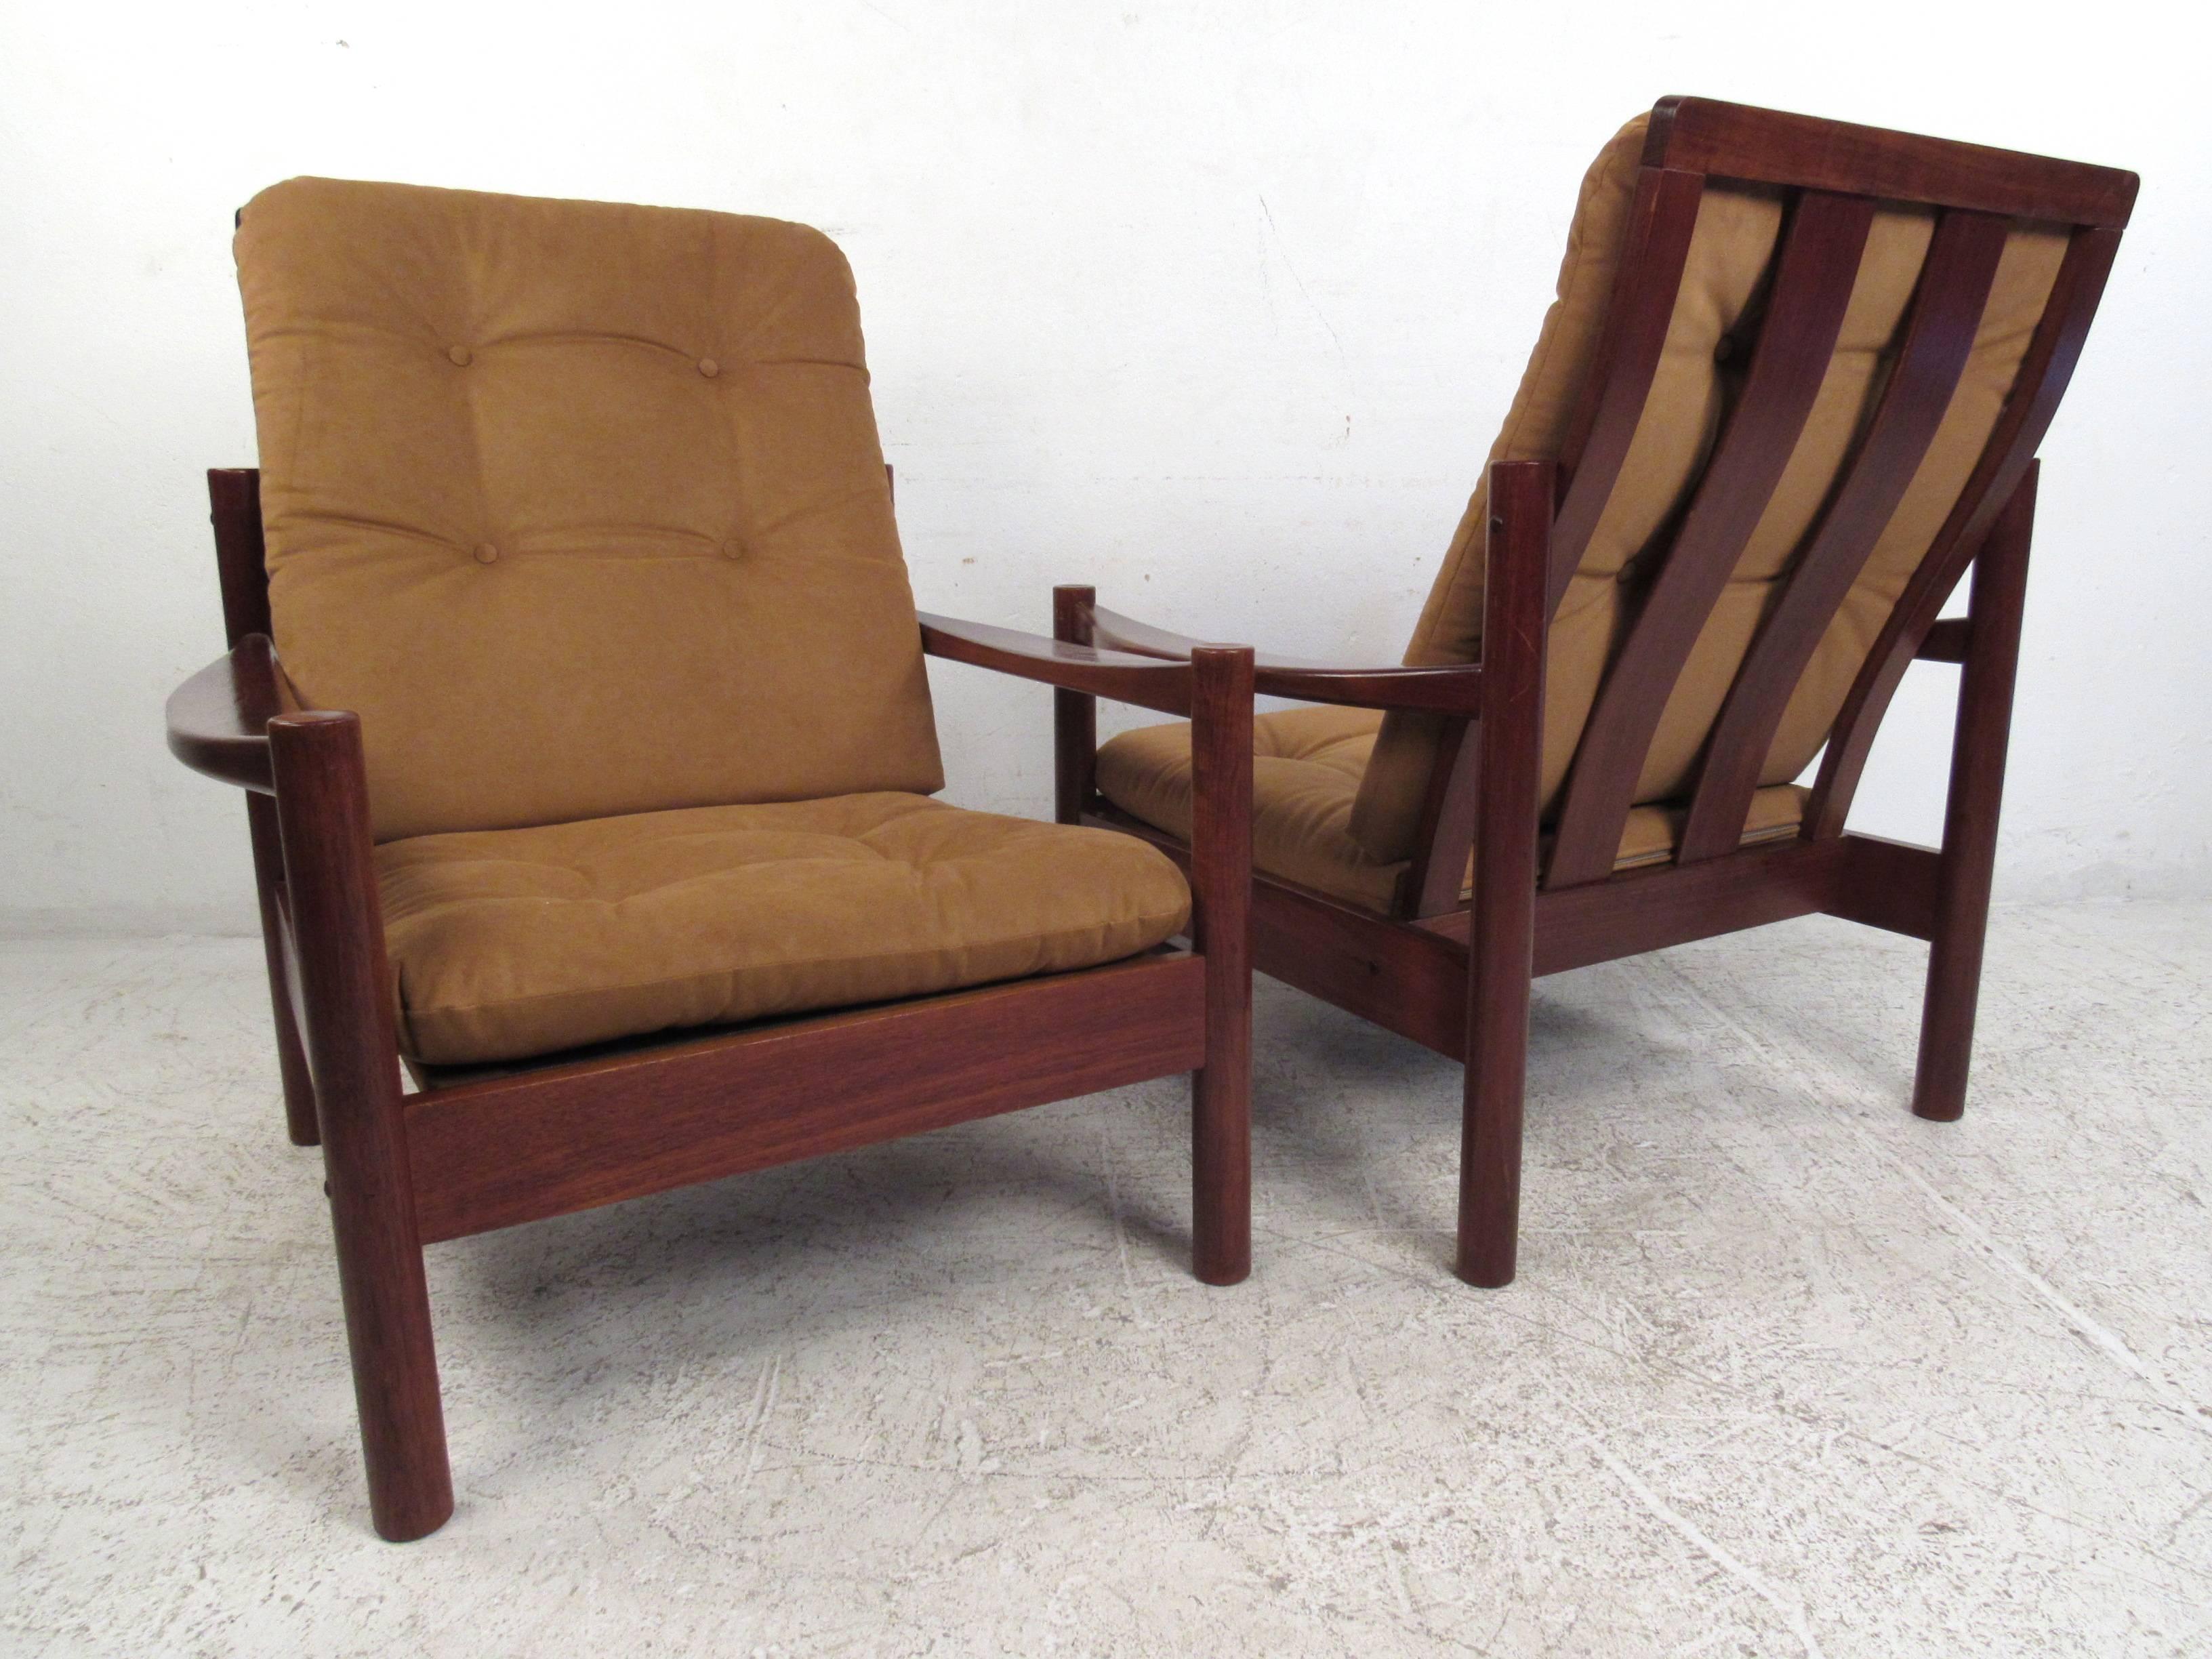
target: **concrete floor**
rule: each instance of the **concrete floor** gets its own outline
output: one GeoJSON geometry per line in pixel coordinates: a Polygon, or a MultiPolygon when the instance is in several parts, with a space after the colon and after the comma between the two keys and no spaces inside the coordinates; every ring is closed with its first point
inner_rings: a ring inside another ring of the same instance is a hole
{"type": "Polygon", "coordinates": [[[460,1509],[433,1540],[394,1548],[368,1533],[315,1156],[283,1144],[255,945],[240,939],[0,945],[0,1252],[1,1647],[21,1653],[1784,1655],[2180,1654],[2212,1651],[2211,905],[2004,911],[1995,927],[1974,1096],[1962,1125],[1926,1125],[1905,1114],[1923,951],[1905,942],[1815,921],[1545,981],[1536,1004],[1522,1279],[1502,1294],[1463,1289],[1444,1267],[1455,1164],[1457,1072],[1420,1050],[1268,983],[1259,1003],[1257,1272],[1242,1288],[1210,1291],[1184,1274],[1184,1091],[1168,1082],[433,1249],[429,1265],[460,1509]]]}

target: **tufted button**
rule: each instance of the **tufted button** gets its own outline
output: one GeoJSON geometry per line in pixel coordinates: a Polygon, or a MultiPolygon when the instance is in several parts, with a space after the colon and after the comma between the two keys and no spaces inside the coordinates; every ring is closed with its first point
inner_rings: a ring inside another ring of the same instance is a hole
{"type": "Polygon", "coordinates": [[[472,354],[469,348],[457,344],[449,349],[447,355],[450,362],[456,366],[466,367],[472,362],[472,354]]]}
{"type": "Polygon", "coordinates": [[[724,539],[720,545],[720,550],[724,557],[732,560],[742,558],[745,551],[744,543],[736,537],[724,539]]]}
{"type": "Polygon", "coordinates": [[[495,544],[489,543],[477,544],[474,550],[473,556],[477,563],[488,565],[495,562],[499,556],[499,551],[495,544]]]}
{"type": "Polygon", "coordinates": [[[720,372],[720,366],[716,360],[710,357],[700,359],[697,365],[699,373],[704,377],[711,379],[716,377],[720,372]]]}
{"type": "Polygon", "coordinates": [[[1632,582],[1639,573],[1639,560],[1632,558],[1624,562],[1618,574],[1618,580],[1623,583],[1632,582]]]}

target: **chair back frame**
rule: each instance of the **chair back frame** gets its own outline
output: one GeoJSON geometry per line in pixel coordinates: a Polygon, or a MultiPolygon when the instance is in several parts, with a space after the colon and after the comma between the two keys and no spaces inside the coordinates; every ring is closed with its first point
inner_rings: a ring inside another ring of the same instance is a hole
{"type": "MultiPolygon", "coordinates": [[[[2025,218],[2064,225],[2069,246],[2008,402],[1948,517],[1879,635],[1837,719],[1802,827],[1808,840],[1839,836],[1866,757],[1899,680],[2031,461],[2069,380],[2134,199],[2131,173],[1698,99],[1674,98],[1654,109],[1630,217],[1628,239],[1595,362],[1561,447],[1546,611],[1555,611],[1615,484],[1654,380],[1708,179],[1773,186],[1786,192],[1786,222],[1746,385],[1670,537],[1645,556],[1657,571],[1604,677],[1572,761],[1541,879],[1547,891],[1610,878],[1637,783],[1667,700],[1783,472],[1826,373],[1877,202],[1932,207],[1937,220],[1889,383],[1735,676],[1698,763],[1674,861],[1686,865],[1734,853],[1790,697],[1927,451],[1960,381],[2011,221],[2025,218]]],[[[1449,729],[1431,775],[1417,858],[1401,890],[1401,915],[1431,917],[1458,908],[1467,830],[1480,769],[1463,763],[1464,729],[1449,729]]]]}

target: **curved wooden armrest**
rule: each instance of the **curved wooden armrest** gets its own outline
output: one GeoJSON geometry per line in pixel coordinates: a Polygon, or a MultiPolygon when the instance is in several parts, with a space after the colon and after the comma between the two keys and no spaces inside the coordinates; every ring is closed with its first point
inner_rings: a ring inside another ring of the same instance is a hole
{"type": "Polygon", "coordinates": [[[167,744],[173,753],[191,769],[227,783],[263,793],[274,793],[267,726],[272,717],[301,711],[301,700],[284,675],[269,637],[257,634],[246,636],[232,652],[191,676],[170,696],[166,707],[167,744]]]}
{"type": "MultiPolygon", "coordinates": [[[[1472,717],[1477,712],[1480,670],[1477,665],[1413,666],[1336,665],[1262,653],[1255,657],[1255,692],[1304,702],[1372,708],[1425,710],[1472,717]]],[[[1169,660],[1188,659],[1190,651],[1206,643],[1094,605],[1089,611],[1096,646],[1169,660]]]]}
{"type": "Polygon", "coordinates": [[[1189,716],[1192,704],[1192,670],[1188,661],[1164,661],[1155,657],[1067,643],[1016,630],[925,613],[919,616],[925,653],[1173,714],[1189,716]]]}

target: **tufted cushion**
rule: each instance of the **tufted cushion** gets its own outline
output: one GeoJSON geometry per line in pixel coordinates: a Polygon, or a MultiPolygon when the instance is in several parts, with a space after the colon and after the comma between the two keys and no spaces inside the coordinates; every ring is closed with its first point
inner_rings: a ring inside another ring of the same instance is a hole
{"type": "MultiPolygon", "coordinates": [[[[1390,909],[1408,861],[1382,863],[1370,858],[1349,830],[1354,807],[1383,717],[1375,711],[1310,706],[1260,716],[1255,720],[1254,865],[1267,874],[1384,913],[1390,909]]],[[[1147,823],[1187,839],[1191,832],[1192,791],[1189,726],[1180,722],[1126,732],[1100,747],[1095,775],[1099,790],[1113,804],[1147,823]]],[[[1635,868],[1666,860],[1681,830],[1682,811],[1649,805],[1630,812],[1615,868],[1635,868]]],[[[1754,796],[1742,841],[1747,845],[1790,836],[1802,818],[1805,792],[1792,787],[1762,788],[1754,796]]]]}
{"type": "MultiPolygon", "coordinates": [[[[1613,490],[1555,617],[1549,641],[1542,789],[1555,801],[1607,665],[1641,596],[1634,562],[1664,535],[1709,458],[1726,410],[1741,390],[1782,218],[1778,195],[1715,183],[1705,190],[1658,373],[1613,490]]],[[[1663,803],[1683,793],[1738,666],[1885,386],[1934,221],[1926,210],[1894,209],[1877,212],[1835,354],[1797,447],[1664,712],[1635,793],[1638,803],[1663,803]]],[[[1795,779],[1819,750],[1873,641],[1952,506],[1997,417],[2055,278],[2066,241],[2063,229],[2021,225],[2010,237],[1961,382],[1927,456],[1796,690],[1761,776],[1769,786],[1795,779]]],[[[1638,118],[1606,146],[1584,179],[1553,305],[1491,459],[1556,457],[1591,368],[1622,253],[1649,118],[1638,118]]],[[[1395,714],[1385,721],[1349,825],[1370,860],[1409,857],[1436,746],[1433,720],[1395,714]]],[[[1469,501],[1405,656],[1409,663],[1466,662],[1479,659],[1487,479],[1469,501]]]]}
{"type": "Polygon", "coordinates": [[[942,787],[916,624],[874,428],[852,278],[836,246],[805,226],[717,214],[303,179],[266,190],[244,210],[236,248],[251,349],[274,628],[288,670],[312,702],[362,714],[378,838],[534,824],[657,809],[942,787]]]}
{"type": "MultiPolygon", "coordinates": [[[[1316,705],[1259,715],[1255,720],[1253,858],[1255,867],[1272,875],[1380,909],[1388,908],[1405,862],[1379,863],[1369,859],[1350,833],[1348,820],[1381,717],[1369,711],[1316,705]]],[[[1110,802],[1146,823],[1187,839],[1191,833],[1193,784],[1189,726],[1181,722],[1126,732],[1101,746],[1096,762],[1096,786],[1110,802]]]]}
{"type": "Polygon", "coordinates": [[[1159,945],[1187,925],[1190,895],[1181,874],[1162,854],[1127,836],[958,810],[915,795],[881,793],[799,803],[680,810],[538,828],[412,837],[380,845],[376,855],[404,1050],[434,1065],[484,1061],[542,1054],[610,1038],[902,998],[1111,961],[1159,945]]]}

